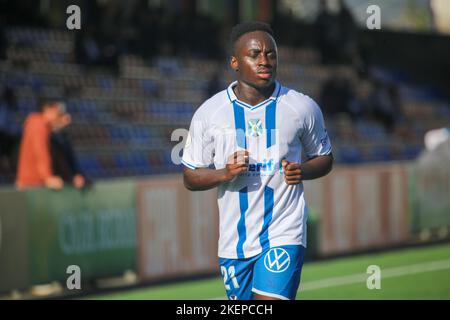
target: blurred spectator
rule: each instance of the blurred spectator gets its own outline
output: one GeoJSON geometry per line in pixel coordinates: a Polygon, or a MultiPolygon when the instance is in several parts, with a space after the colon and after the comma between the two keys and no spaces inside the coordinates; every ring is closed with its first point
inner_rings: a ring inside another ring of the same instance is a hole
{"type": "Polygon", "coordinates": [[[76,33],[75,44],[75,50],[77,61],[82,64],[90,65],[94,65],[100,62],[101,56],[101,51],[98,43],[95,36],[94,27],[90,27],[86,32],[84,28],[79,32],[76,33]]]}
{"type": "Polygon", "coordinates": [[[325,0],[321,0],[319,6],[319,12],[314,23],[316,31],[316,37],[317,45],[320,51],[322,57],[322,61],[324,64],[328,64],[336,62],[337,58],[337,51],[340,44],[340,33],[339,22],[337,18],[328,11],[327,4],[325,0]]]}
{"type": "Polygon", "coordinates": [[[53,127],[53,131],[51,135],[51,149],[52,168],[54,174],[61,177],[65,183],[73,184],[74,187],[79,188],[83,188],[86,183],[86,178],[80,171],[70,139],[65,129],[71,122],[71,115],[63,110],[59,119],[53,127]]]}
{"type": "Polygon", "coordinates": [[[61,123],[61,116],[64,112],[63,105],[60,101],[43,99],[39,104],[39,112],[34,112],[28,115],[25,121],[23,133],[20,147],[18,167],[16,181],[16,186],[20,189],[30,187],[35,187],[44,186],[54,189],[61,189],[64,183],[62,178],[54,174],[52,167],[52,163],[50,149],[50,137],[52,128],[61,123]]]}
{"type": "Polygon", "coordinates": [[[141,0],[138,4],[134,16],[134,22],[138,30],[138,39],[145,39],[145,41],[138,41],[137,45],[138,51],[142,55],[147,58],[151,58],[153,56],[158,54],[158,46],[162,41],[163,36],[161,33],[161,15],[155,10],[150,9],[146,0],[141,0]]]}
{"type": "Polygon", "coordinates": [[[359,80],[353,93],[353,97],[351,98],[348,109],[351,117],[353,121],[356,121],[366,117],[370,111],[371,103],[371,84],[369,80],[359,79],[359,80]]]}
{"type": "Polygon", "coordinates": [[[337,17],[339,29],[339,43],[337,48],[336,48],[339,52],[339,60],[346,63],[354,61],[356,57],[358,40],[357,38],[358,32],[356,24],[353,16],[351,12],[345,4],[345,1],[341,0],[340,1],[339,11],[337,17]]]}
{"type": "Polygon", "coordinates": [[[6,87],[4,90],[0,104],[0,158],[5,158],[8,165],[8,169],[12,172],[15,172],[16,168],[16,150],[20,140],[20,128],[16,124],[14,117],[17,109],[17,104],[15,92],[10,88],[6,87]]]}
{"type": "Polygon", "coordinates": [[[385,84],[378,80],[374,80],[374,88],[371,99],[372,103],[372,107],[371,109],[372,115],[377,121],[381,122],[387,131],[392,132],[396,124],[403,119],[403,115],[400,96],[398,90],[397,86],[393,84],[385,84]]]}
{"type": "Polygon", "coordinates": [[[370,73],[370,69],[373,63],[373,56],[372,56],[375,51],[374,47],[375,47],[374,39],[370,37],[359,37],[357,40],[357,53],[355,56],[354,65],[357,71],[359,76],[364,77],[368,77],[370,73]]]}
{"type": "Polygon", "coordinates": [[[293,46],[300,45],[303,39],[308,32],[304,28],[300,21],[296,19],[294,14],[292,8],[286,8],[286,12],[278,12],[273,18],[272,25],[273,29],[277,31],[277,38],[279,42],[285,45],[289,46],[293,46]],[[295,35],[293,35],[292,30],[296,30],[295,35]]]}
{"type": "Polygon", "coordinates": [[[207,97],[210,97],[214,95],[223,89],[221,84],[219,71],[216,71],[208,82],[207,89],[207,97]]]}
{"type": "Polygon", "coordinates": [[[317,44],[322,56],[322,61],[324,64],[343,63],[351,62],[356,60],[357,48],[357,27],[351,11],[346,6],[344,1],[339,1],[339,10],[337,14],[330,13],[327,7],[327,1],[321,0],[319,7],[319,12],[314,24],[316,31],[317,44]]]}
{"type": "Polygon", "coordinates": [[[333,75],[324,83],[320,93],[320,97],[321,105],[325,113],[332,116],[341,113],[349,113],[349,105],[351,97],[351,89],[349,81],[344,77],[340,75],[333,75]]]}
{"type": "Polygon", "coordinates": [[[106,66],[117,69],[118,63],[119,50],[116,44],[117,41],[101,33],[94,27],[76,33],[75,46],[76,57],[78,62],[91,66],[106,66]]]}

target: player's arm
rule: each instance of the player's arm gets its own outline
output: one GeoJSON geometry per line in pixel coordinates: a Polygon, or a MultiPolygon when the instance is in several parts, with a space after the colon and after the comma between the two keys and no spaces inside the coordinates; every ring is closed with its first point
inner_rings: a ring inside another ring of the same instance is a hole
{"type": "Polygon", "coordinates": [[[222,183],[230,182],[232,180],[241,173],[247,170],[248,166],[248,151],[237,151],[230,156],[224,169],[219,169],[202,168],[192,169],[185,167],[183,173],[184,184],[186,188],[192,191],[200,191],[214,188],[222,183]]]}
{"type": "Polygon", "coordinates": [[[309,159],[302,163],[292,163],[285,160],[282,161],[282,165],[284,170],[286,183],[290,185],[299,184],[303,180],[310,180],[319,178],[326,175],[332,170],[333,160],[333,156],[331,152],[331,143],[326,130],[323,115],[318,105],[311,99],[309,99],[310,105],[308,109],[309,113],[305,116],[305,120],[302,133],[300,137],[304,152],[309,159]]]}
{"type": "Polygon", "coordinates": [[[323,155],[314,157],[301,164],[301,170],[303,171],[302,178],[304,180],[311,180],[319,178],[324,176],[328,174],[332,169],[334,159],[331,153],[328,155],[323,155]]]}
{"type": "Polygon", "coordinates": [[[331,153],[328,155],[323,155],[314,157],[301,164],[292,162],[288,162],[287,160],[283,160],[282,163],[285,175],[285,180],[287,184],[292,185],[301,183],[302,180],[311,180],[319,178],[328,174],[332,170],[333,160],[333,156],[331,153]]]}

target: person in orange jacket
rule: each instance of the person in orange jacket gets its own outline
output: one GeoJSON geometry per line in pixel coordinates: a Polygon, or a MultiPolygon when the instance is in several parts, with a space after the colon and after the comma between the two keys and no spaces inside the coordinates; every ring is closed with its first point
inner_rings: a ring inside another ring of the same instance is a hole
{"type": "Polygon", "coordinates": [[[50,136],[53,128],[61,125],[61,119],[65,112],[64,104],[58,100],[42,100],[39,105],[39,112],[33,112],[28,115],[25,121],[23,133],[20,146],[16,180],[16,186],[20,189],[32,187],[47,187],[53,189],[60,189],[64,186],[64,182],[60,176],[54,175],[52,168],[52,162],[50,150],[50,136]]]}

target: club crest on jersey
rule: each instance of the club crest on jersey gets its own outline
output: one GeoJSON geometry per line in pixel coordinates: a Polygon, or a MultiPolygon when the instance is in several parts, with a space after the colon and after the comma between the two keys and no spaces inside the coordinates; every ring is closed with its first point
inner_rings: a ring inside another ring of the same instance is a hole
{"type": "Polygon", "coordinates": [[[255,137],[262,135],[263,131],[262,121],[259,119],[249,119],[248,122],[248,131],[250,136],[255,137]]]}
{"type": "Polygon", "coordinates": [[[288,253],[285,249],[281,248],[271,248],[266,254],[264,258],[264,265],[267,270],[271,272],[278,273],[284,272],[289,266],[290,264],[290,257],[288,253]]]}

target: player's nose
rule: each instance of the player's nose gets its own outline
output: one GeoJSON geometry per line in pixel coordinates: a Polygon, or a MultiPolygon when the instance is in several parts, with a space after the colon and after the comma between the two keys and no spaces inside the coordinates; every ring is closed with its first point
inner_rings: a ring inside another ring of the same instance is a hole
{"type": "Polygon", "coordinates": [[[263,54],[261,54],[258,62],[259,66],[270,67],[271,67],[270,62],[269,64],[269,60],[267,56],[263,54]]]}

